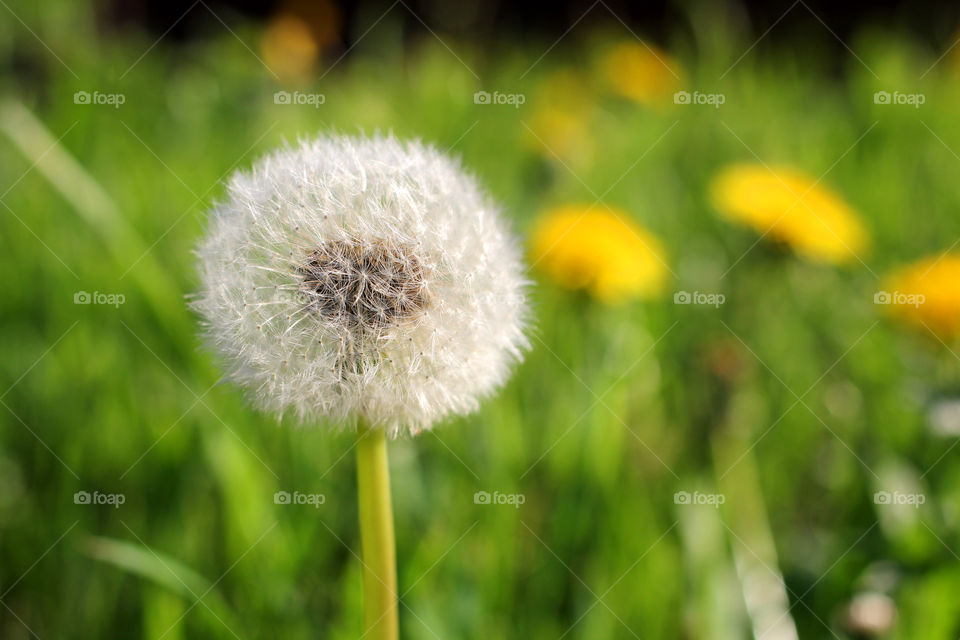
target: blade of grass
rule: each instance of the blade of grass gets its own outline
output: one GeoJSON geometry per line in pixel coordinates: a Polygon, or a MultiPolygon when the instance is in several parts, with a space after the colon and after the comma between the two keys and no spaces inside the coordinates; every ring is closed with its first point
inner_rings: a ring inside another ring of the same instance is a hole
{"type": "Polygon", "coordinates": [[[169,327],[188,328],[189,318],[184,311],[183,297],[176,289],[166,271],[155,258],[145,242],[124,216],[116,203],[96,180],[56,139],[33,113],[19,101],[10,99],[0,102],[0,130],[80,215],[83,220],[100,236],[106,248],[123,269],[136,262],[138,266],[131,274],[158,316],[169,327]]]}
{"type": "Polygon", "coordinates": [[[91,558],[109,564],[159,585],[191,601],[200,601],[210,609],[211,614],[229,628],[237,628],[236,617],[218,592],[214,590],[214,585],[200,574],[174,558],[132,542],[97,536],[90,536],[81,546],[82,551],[91,558]]]}

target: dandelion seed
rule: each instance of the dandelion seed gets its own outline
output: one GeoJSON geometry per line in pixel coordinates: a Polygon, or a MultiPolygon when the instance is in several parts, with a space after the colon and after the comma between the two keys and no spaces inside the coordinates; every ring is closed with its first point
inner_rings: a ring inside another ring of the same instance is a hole
{"type": "Polygon", "coordinates": [[[224,362],[229,377],[245,388],[260,408],[279,414],[291,412],[304,422],[329,421],[346,425],[362,420],[393,435],[431,428],[440,419],[476,409],[479,399],[501,385],[527,345],[523,332],[527,312],[521,251],[494,205],[459,165],[428,146],[387,137],[367,139],[331,135],[278,151],[229,181],[227,198],[211,211],[207,233],[198,250],[202,287],[195,306],[205,321],[205,337],[224,362]]]}
{"type": "Polygon", "coordinates": [[[280,414],[290,411],[303,421],[328,420],[357,427],[358,498],[363,552],[365,635],[373,640],[396,640],[398,634],[396,562],[385,435],[423,432],[444,417],[474,410],[482,397],[501,385],[527,345],[523,330],[527,311],[521,252],[493,204],[459,165],[426,145],[383,137],[366,139],[330,135],[267,155],[249,173],[237,172],[229,182],[227,199],[211,211],[207,234],[197,249],[202,287],[194,305],[205,320],[205,337],[223,361],[229,377],[245,388],[259,407],[280,414]]]}

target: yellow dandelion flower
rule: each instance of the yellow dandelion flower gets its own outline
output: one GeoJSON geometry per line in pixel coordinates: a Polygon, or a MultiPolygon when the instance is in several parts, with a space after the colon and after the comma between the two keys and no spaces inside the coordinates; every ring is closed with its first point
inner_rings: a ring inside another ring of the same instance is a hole
{"type": "Polygon", "coordinates": [[[544,215],[535,227],[531,240],[531,251],[534,264],[560,285],[570,289],[583,289],[601,301],[613,303],[633,298],[646,298],[660,292],[668,270],[663,257],[665,253],[658,238],[629,220],[629,215],[620,210],[571,205],[551,210],[544,215]]]}
{"type": "Polygon", "coordinates": [[[954,337],[960,335],[960,254],[927,256],[893,272],[885,281],[885,290],[876,294],[876,302],[890,305],[891,313],[908,324],[927,329],[942,337],[954,337]]]}
{"type": "Polygon", "coordinates": [[[601,75],[612,90],[616,93],[644,104],[657,103],[672,95],[680,85],[681,65],[667,53],[654,46],[635,41],[618,44],[606,53],[601,62],[601,75]]]}
{"type": "Polygon", "coordinates": [[[843,263],[855,258],[868,245],[868,236],[859,216],[841,197],[808,176],[790,169],[769,169],[761,165],[735,165],[720,172],[713,180],[710,189],[713,206],[727,219],[749,225],[761,233],[787,244],[800,254],[811,259],[832,263],[843,263]]]}

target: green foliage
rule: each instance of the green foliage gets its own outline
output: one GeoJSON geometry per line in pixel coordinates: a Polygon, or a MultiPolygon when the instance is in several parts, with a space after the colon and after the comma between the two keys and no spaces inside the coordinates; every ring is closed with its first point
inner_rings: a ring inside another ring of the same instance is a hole
{"type": "Polygon", "coordinates": [[[595,107],[585,119],[594,154],[562,160],[537,152],[528,132],[539,83],[562,66],[596,77],[591,66],[606,42],[633,37],[616,22],[599,34],[574,33],[523,75],[550,43],[526,42],[492,51],[423,34],[404,44],[390,14],[340,62],[328,57],[324,77],[301,87],[279,85],[254,54],[260,27],[228,16],[234,35],[213,21],[209,33],[178,45],[145,33],[98,29],[91,6],[65,2],[13,3],[0,30],[0,129],[0,267],[3,275],[0,446],[0,637],[208,637],[357,638],[361,616],[361,580],[351,435],[279,426],[250,410],[201,352],[184,299],[196,284],[190,251],[226,174],[273,146],[318,131],[392,131],[450,148],[477,172],[525,234],[539,211],[556,203],[604,201],[623,208],[665,240],[677,290],[723,292],[727,302],[719,308],[674,305],[671,298],[609,309],[540,281],[535,288],[534,348],[506,389],[475,415],[390,447],[397,529],[402,629],[405,638],[747,637],[752,619],[740,570],[753,557],[783,584],[801,637],[845,636],[844,607],[861,589],[884,590],[900,608],[894,638],[955,638],[959,630],[956,441],[926,429],[930,405],[959,391],[960,363],[949,347],[889,324],[872,302],[880,274],[902,261],[949,249],[959,234],[957,63],[940,55],[892,34],[864,32],[839,78],[816,56],[764,45],[735,62],[753,38],[691,12],[691,33],[673,43],[688,87],[725,93],[722,107],[632,104],[589,82],[595,107]],[[810,265],[716,218],[705,198],[709,177],[725,163],[758,159],[819,175],[862,213],[873,238],[872,252],[847,269],[810,265]],[[884,509],[873,493],[910,488],[926,496],[920,507],[884,509]],[[925,93],[922,108],[873,104],[875,90],[925,93]],[[473,103],[480,89],[527,94],[521,108],[473,103]],[[724,492],[721,508],[675,504],[675,491],[724,492]],[[74,104],[75,91],[123,93],[121,107],[74,104]],[[274,104],[277,90],[324,93],[321,106],[274,104]],[[122,306],[73,304],[78,291],[123,294],[122,306]],[[524,494],[521,506],[474,504],[477,491],[524,494]],[[276,491],[324,494],[322,505],[277,505],[276,491]],[[123,505],[74,503],[75,492],[124,495],[123,505]]]}

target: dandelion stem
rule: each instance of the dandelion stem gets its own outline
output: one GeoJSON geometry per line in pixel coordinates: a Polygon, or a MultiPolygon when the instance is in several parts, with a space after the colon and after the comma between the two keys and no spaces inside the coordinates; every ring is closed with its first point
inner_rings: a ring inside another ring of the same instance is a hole
{"type": "Polygon", "coordinates": [[[369,640],[396,640],[398,636],[397,586],[394,532],[385,434],[383,429],[371,429],[362,423],[358,430],[357,459],[359,515],[362,543],[364,599],[365,637],[369,640]]]}

